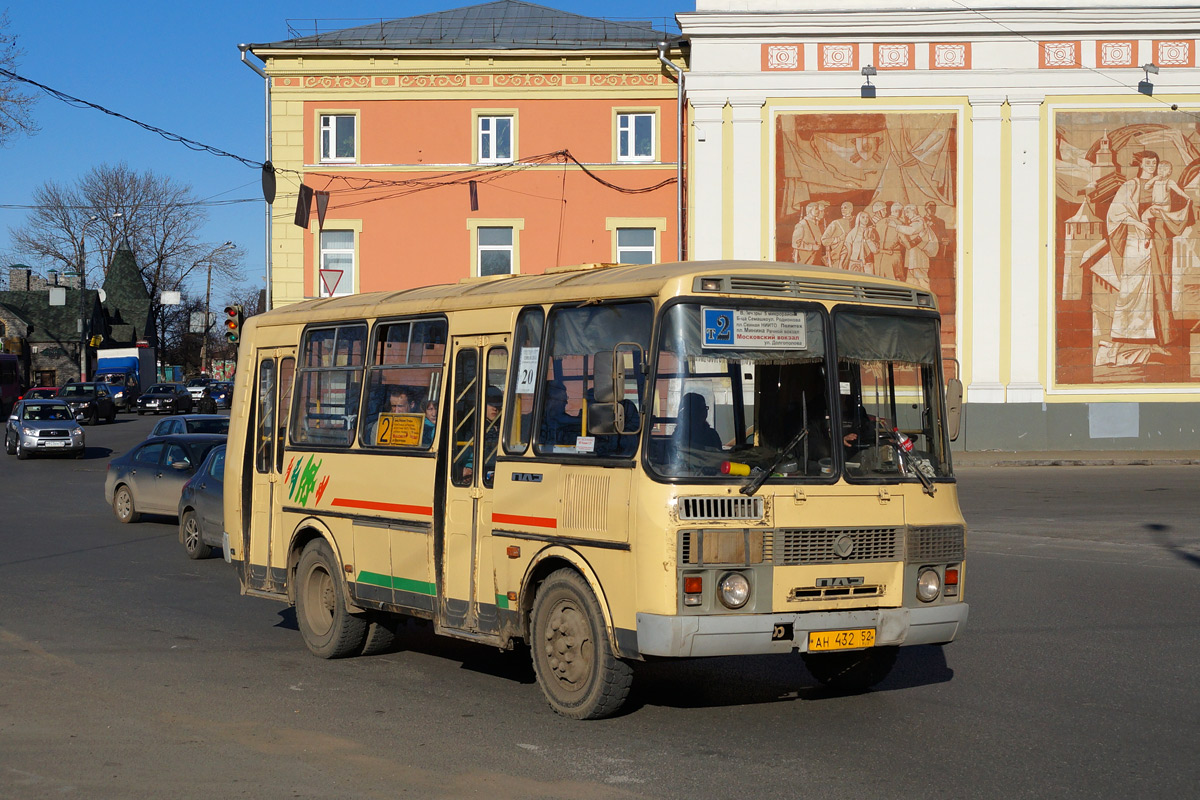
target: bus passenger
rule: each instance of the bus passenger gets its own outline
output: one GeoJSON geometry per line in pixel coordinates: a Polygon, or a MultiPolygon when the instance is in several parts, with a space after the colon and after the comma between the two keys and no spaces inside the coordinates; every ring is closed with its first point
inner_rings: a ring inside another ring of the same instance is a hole
{"type": "Polygon", "coordinates": [[[429,400],[424,403],[422,408],[424,415],[421,446],[428,449],[432,444],[436,430],[436,424],[438,408],[438,403],[434,400],[429,400]]]}
{"type": "Polygon", "coordinates": [[[548,445],[574,445],[581,432],[579,416],[567,413],[568,394],[564,384],[559,381],[553,381],[547,385],[547,392],[541,430],[541,443],[548,445]]]}

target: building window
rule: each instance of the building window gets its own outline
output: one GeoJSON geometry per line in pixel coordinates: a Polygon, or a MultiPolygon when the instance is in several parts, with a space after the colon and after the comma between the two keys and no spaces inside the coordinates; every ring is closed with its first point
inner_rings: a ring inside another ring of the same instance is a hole
{"type": "Polygon", "coordinates": [[[346,230],[327,230],[320,233],[320,262],[318,280],[318,297],[330,297],[352,294],[354,289],[355,243],[355,232],[346,230]]]}
{"type": "Polygon", "coordinates": [[[616,250],[616,262],[626,264],[650,264],[656,261],[656,230],[652,228],[618,228],[616,234],[617,245],[616,250]]]}
{"type": "Polygon", "coordinates": [[[514,274],[514,232],[512,227],[478,227],[477,232],[477,254],[478,276],[494,275],[514,274]]]}
{"type": "Polygon", "coordinates": [[[478,116],[478,163],[504,163],[513,161],[513,116],[478,116]]]}
{"type": "Polygon", "coordinates": [[[617,161],[653,161],[655,156],[654,151],[654,113],[619,113],[617,117],[617,161]]]}
{"type": "Polygon", "coordinates": [[[322,163],[335,162],[354,162],[356,157],[356,116],[352,115],[321,115],[320,120],[320,159],[322,163]]]}

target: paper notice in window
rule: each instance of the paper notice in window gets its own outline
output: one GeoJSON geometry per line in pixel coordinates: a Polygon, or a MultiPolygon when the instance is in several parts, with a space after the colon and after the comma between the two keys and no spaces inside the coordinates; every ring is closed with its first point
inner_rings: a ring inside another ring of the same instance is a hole
{"type": "Polygon", "coordinates": [[[518,366],[518,372],[515,390],[516,394],[531,394],[535,391],[540,348],[533,348],[527,347],[520,350],[518,366]]]}
{"type": "Polygon", "coordinates": [[[804,312],[760,309],[702,307],[703,335],[704,348],[771,349],[806,349],[806,328],[804,312]]]}
{"type": "Polygon", "coordinates": [[[423,414],[403,414],[383,413],[379,415],[376,427],[376,444],[387,446],[419,446],[421,439],[423,420],[423,414]]]}

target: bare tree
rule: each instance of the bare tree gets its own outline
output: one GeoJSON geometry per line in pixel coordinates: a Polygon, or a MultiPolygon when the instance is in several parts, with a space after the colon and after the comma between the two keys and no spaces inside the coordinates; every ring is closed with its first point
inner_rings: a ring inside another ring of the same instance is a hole
{"type": "MultiPolygon", "coordinates": [[[[12,138],[21,133],[28,135],[35,133],[38,129],[31,115],[31,111],[36,101],[35,95],[24,90],[19,83],[6,76],[0,75],[0,146],[7,144],[12,138]]],[[[11,33],[7,11],[0,14],[0,67],[15,73],[20,57],[25,53],[17,47],[17,36],[11,33]]]]}

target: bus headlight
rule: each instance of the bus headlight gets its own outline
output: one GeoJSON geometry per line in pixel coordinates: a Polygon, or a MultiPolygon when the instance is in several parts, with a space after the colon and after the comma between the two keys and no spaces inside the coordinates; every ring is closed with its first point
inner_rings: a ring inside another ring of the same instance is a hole
{"type": "Polygon", "coordinates": [[[937,599],[940,593],[941,587],[941,579],[939,574],[936,569],[930,568],[925,568],[918,575],[916,592],[918,599],[924,602],[931,602],[937,599]]]}
{"type": "Polygon", "coordinates": [[[720,579],[718,586],[718,595],[722,603],[730,609],[736,609],[746,605],[750,595],[750,585],[745,576],[739,573],[729,573],[720,579]]]}

